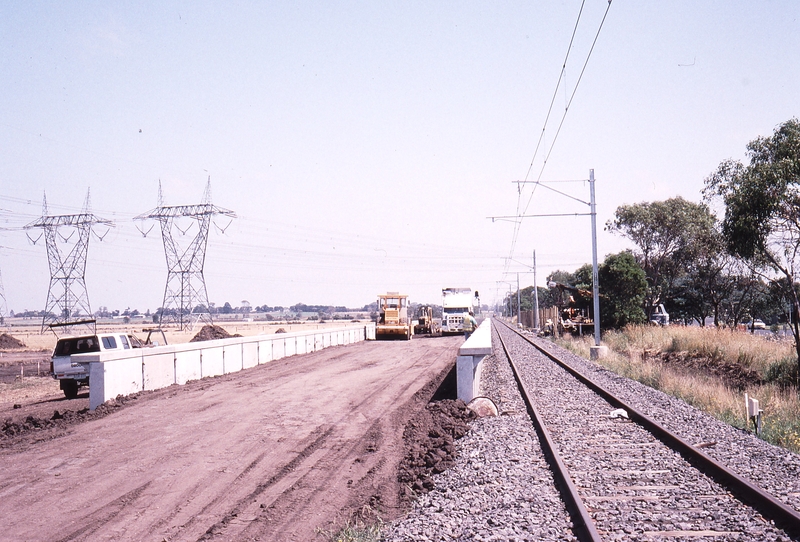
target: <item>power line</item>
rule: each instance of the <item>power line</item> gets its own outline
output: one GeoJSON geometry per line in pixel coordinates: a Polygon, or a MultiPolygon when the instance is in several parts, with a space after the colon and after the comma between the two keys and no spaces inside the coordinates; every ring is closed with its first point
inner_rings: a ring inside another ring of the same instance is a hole
{"type": "MultiPolygon", "coordinates": [[[[521,226],[522,215],[526,214],[536,190],[537,186],[541,183],[541,179],[557,140],[572,102],[575,96],[609,11],[612,0],[609,0],[602,19],[599,25],[590,49],[583,64],[581,71],[568,101],[554,137],[551,143],[529,197],[524,209],[520,212],[520,203],[522,196],[522,189],[518,189],[517,213],[510,251],[504,271],[508,270],[508,261],[513,257],[521,226]]],[[[525,182],[528,179],[544,135],[558,90],[566,69],[567,60],[574,40],[585,2],[584,0],[581,6],[565,58],[548,111],[542,131],[529,167],[525,176],[525,182]]]]}

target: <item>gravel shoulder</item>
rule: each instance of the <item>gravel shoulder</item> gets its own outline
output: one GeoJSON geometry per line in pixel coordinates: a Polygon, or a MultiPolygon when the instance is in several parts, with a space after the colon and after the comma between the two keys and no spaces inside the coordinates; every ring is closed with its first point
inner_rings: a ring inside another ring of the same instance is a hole
{"type": "MultiPolygon", "coordinates": [[[[456,443],[458,455],[452,468],[431,478],[432,490],[417,498],[410,514],[384,527],[382,541],[389,542],[417,540],[447,541],[489,540],[575,540],[567,514],[556,491],[549,468],[541,458],[541,449],[496,337],[494,343],[495,355],[485,358],[481,385],[482,393],[495,401],[501,413],[500,417],[480,419],[472,423],[471,430],[456,443]]],[[[800,456],[762,441],[750,433],[736,429],[705,414],[680,400],[638,383],[619,376],[546,340],[538,340],[542,345],[600,383],[647,415],[658,420],[687,441],[705,445],[704,451],[716,459],[731,466],[791,506],[800,509],[800,456]]]]}

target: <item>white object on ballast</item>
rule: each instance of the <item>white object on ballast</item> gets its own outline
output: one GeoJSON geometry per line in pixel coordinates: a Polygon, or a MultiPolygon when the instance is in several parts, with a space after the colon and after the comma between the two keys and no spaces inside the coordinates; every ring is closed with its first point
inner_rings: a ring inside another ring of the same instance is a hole
{"type": "Polygon", "coordinates": [[[629,417],[627,411],[621,408],[613,410],[608,417],[613,419],[616,418],[622,418],[629,419],[629,417]]]}

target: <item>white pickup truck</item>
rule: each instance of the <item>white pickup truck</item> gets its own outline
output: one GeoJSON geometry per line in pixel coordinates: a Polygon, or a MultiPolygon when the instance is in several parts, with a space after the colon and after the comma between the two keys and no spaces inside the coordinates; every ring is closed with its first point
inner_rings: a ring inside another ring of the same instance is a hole
{"type": "Polygon", "coordinates": [[[60,338],[57,342],[51,359],[50,370],[52,377],[60,381],[60,388],[68,399],[77,397],[80,386],[89,386],[89,363],[80,361],[80,356],[74,357],[72,355],[110,351],[118,351],[133,348],[140,348],[145,345],[134,335],[122,333],[102,333],[93,335],[86,335],[60,338]]]}

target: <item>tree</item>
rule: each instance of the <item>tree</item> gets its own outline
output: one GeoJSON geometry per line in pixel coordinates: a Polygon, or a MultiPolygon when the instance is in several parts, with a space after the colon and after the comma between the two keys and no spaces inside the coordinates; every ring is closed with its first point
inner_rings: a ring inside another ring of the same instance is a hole
{"type": "Polygon", "coordinates": [[[603,297],[600,306],[601,326],[605,327],[620,328],[630,323],[643,323],[645,319],[645,314],[642,307],[647,289],[647,282],[645,273],[631,252],[625,251],[618,254],[608,255],[603,263],[598,267],[598,277],[600,292],[603,297]]]}
{"type": "Polygon", "coordinates": [[[748,165],[732,160],[723,161],[716,171],[706,179],[704,193],[709,199],[719,197],[725,205],[725,216],[722,222],[722,232],[728,251],[745,260],[756,269],[761,269],[766,277],[782,290],[783,297],[790,301],[793,316],[791,320],[799,369],[800,364],[800,304],[796,284],[800,270],[800,121],[794,118],[778,126],[771,137],[760,137],[747,144],[748,165]]]}
{"type": "Polygon", "coordinates": [[[706,205],[687,201],[680,197],[676,197],[661,202],[643,203],[621,206],[615,211],[615,220],[607,222],[606,229],[624,235],[634,242],[639,250],[634,253],[647,278],[648,289],[645,299],[645,309],[649,319],[655,305],[663,302],[670,294],[678,278],[686,273],[686,265],[708,250],[713,238],[715,219],[706,205]]]}

